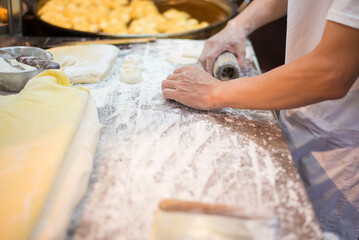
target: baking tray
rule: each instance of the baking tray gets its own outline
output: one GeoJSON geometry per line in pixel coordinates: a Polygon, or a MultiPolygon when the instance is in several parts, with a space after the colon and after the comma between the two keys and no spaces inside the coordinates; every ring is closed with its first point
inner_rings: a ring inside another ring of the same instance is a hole
{"type": "Polygon", "coordinates": [[[161,12],[165,11],[170,8],[175,8],[189,13],[193,17],[201,21],[206,21],[210,23],[210,26],[204,28],[195,30],[178,33],[164,34],[144,34],[140,35],[124,34],[108,34],[100,32],[94,33],[64,28],[56,26],[42,20],[37,13],[39,0],[26,0],[27,4],[34,14],[37,19],[48,35],[72,36],[85,37],[117,38],[128,38],[145,37],[168,38],[205,39],[213,35],[222,29],[229,20],[238,14],[237,6],[232,0],[195,0],[197,1],[189,0],[153,0],[161,12]]]}

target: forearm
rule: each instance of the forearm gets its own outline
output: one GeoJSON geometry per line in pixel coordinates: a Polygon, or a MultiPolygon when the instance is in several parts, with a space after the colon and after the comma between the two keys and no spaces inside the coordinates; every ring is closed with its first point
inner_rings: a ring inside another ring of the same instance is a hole
{"type": "Polygon", "coordinates": [[[249,109],[282,109],[293,108],[315,103],[326,100],[342,98],[345,95],[356,80],[359,74],[359,70],[358,66],[359,60],[359,31],[355,29],[331,22],[329,22],[324,33],[322,41],[319,44],[312,52],[288,64],[261,75],[253,77],[239,79],[227,82],[219,83],[214,92],[213,103],[214,107],[231,107],[249,109]]]}
{"type": "Polygon", "coordinates": [[[333,84],[329,84],[334,75],[327,72],[329,68],[323,65],[323,62],[313,59],[309,55],[289,64],[282,66],[262,75],[225,82],[223,82],[217,90],[216,95],[217,102],[215,107],[231,107],[245,109],[269,109],[273,110],[293,108],[311,104],[324,100],[337,98],[340,94],[333,92],[333,84]]]}
{"type": "Polygon", "coordinates": [[[287,9],[287,0],[254,0],[248,7],[235,18],[233,20],[229,21],[228,25],[234,25],[243,29],[245,35],[248,35],[258,28],[266,24],[286,15],[287,9]]]}

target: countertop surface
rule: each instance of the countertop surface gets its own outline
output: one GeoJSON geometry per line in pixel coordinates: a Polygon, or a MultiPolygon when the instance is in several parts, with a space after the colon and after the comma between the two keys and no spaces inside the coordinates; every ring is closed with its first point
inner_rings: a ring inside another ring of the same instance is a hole
{"type": "MultiPolygon", "coordinates": [[[[164,101],[161,92],[161,82],[179,66],[165,61],[166,56],[201,48],[204,41],[176,40],[158,40],[154,43],[131,46],[128,50],[123,50],[118,62],[108,77],[100,83],[87,85],[95,99],[99,110],[100,121],[103,125],[102,135],[95,160],[95,169],[87,196],[75,214],[69,234],[74,239],[149,239],[154,213],[161,199],[168,198],[234,205],[254,209],[272,209],[280,221],[280,231],[281,239],[321,239],[321,232],[304,188],[296,170],[278,124],[271,111],[259,111],[239,110],[228,108],[215,111],[202,111],[194,110],[172,101],[164,101]],[[138,54],[143,56],[143,82],[133,85],[122,83],[118,80],[118,68],[123,57],[128,54],[138,54]]],[[[248,41],[247,59],[256,62],[252,47],[248,41]]],[[[252,64],[246,72],[246,76],[258,74],[252,64]]]]}
{"type": "MultiPolygon", "coordinates": [[[[123,49],[118,60],[106,79],[99,83],[84,85],[89,89],[97,104],[100,121],[103,125],[100,142],[95,157],[95,167],[86,196],[76,210],[68,234],[68,239],[134,239],[138,240],[149,239],[155,211],[161,199],[170,198],[232,205],[260,211],[265,210],[273,211],[280,223],[280,239],[321,239],[321,231],[303,185],[296,170],[276,119],[271,111],[243,110],[227,108],[213,111],[200,111],[189,108],[173,101],[167,101],[162,98],[161,82],[180,65],[175,65],[164,60],[169,55],[203,47],[204,41],[184,40],[158,40],[153,43],[130,45],[123,49]],[[124,56],[130,54],[140,54],[143,58],[143,81],[138,84],[126,84],[119,81],[118,71],[124,56]]],[[[256,60],[251,43],[247,42],[247,57],[250,64],[244,75],[249,76],[258,74],[255,67],[256,60]]]]}

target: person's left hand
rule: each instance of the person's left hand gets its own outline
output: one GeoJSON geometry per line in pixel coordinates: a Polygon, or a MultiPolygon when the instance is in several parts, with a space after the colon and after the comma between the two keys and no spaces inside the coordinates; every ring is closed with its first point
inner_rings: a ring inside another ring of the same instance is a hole
{"type": "Polygon", "coordinates": [[[173,74],[168,76],[167,79],[162,82],[162,86],[163,96],[166,99],[171,99],[181,103],[185,105],[196,109],[207,110],[218,108],[216,98],[216,91],[218,91],[218,88],[222,82],[216,79],[206,72],[194,66],[187,66],[182,68],[176,69],[173,74]]]}

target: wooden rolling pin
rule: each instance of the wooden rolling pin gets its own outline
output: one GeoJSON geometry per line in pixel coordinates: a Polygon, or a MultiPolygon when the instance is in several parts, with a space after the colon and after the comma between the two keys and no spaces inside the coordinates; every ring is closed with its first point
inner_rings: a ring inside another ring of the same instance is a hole
{"type": "Polygon", "coordinates": [[[151,240],[182,240],[186,239],[207,240],[211,239],[224,240],[244,239],[249,240],[260,240],[267,239],[274,240],[279,228],[275,218],[268,212],[264,212],[258,209],[250,211],[239,207],[216,204],[212,204],[197,202],[191,202],[173,199],[168,199],[160,202],[159,209],[155,212],[151,236],[151,240]],[[255,226],[253,229],[249,227],[248,222],[251,222],[251,226],[255,226]]]}
{"type": "Polygon", "coordinates": [[[96,40],[78,41],[74,41],[66,42],[63,44],[70,45],[81,45],[100,44],[108,44],[117,45],[126,44],[143,43],[152,42],[156,40],[156,38],[154,37],[151,37],[147,38],[137,38],[119,39],[102,39],[96,40]]]}
{"type": "Polygon", "coordinates": [[[245,219],[268,219],[270,213],[262,210],[257,212],[249,211],[243,208],[225,205],[218,204],[214,204],[198,202],[193,202],[174,199],[164,199],[159,204],[159,209],[163,211],[170,212],[183,212],[199,214],[198,213],[204,214],[224,216],[245,219]]]}
{"type": "Polygon", "coordinates": [[[222,81],[226,81],[238,78],[240,77],[240,68],[237,61],[236,57],[232,53],[226,52],[224,52],[217,58],[215,64],[214,63],[213,73],[215,77],[216,78],[222,81]]]}

